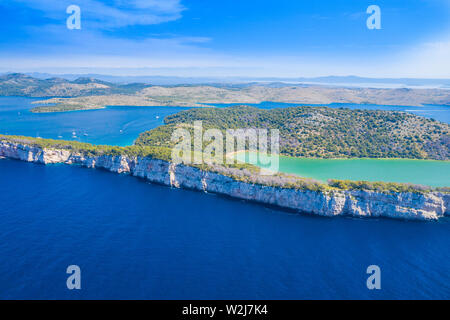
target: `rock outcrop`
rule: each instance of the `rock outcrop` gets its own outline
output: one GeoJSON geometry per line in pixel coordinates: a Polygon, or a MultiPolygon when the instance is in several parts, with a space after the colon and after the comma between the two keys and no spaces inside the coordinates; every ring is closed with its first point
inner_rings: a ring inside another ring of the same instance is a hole
{"type": "Polygon", "coordinates": [[[166,161],[144,157],[114,156],[109,155],[89,156],[66,149],[44,148],[4,140],[0,140],[0,156],[25,161],[46,164],[59,163],[76,164],[90,168],[102,168],[113,172],[129,174],[152,182],[174,187],[215,193],[305,213],[327,216],[384,217],[421,220],[435,220],[450,214],[450,194],[438,192],[420,193],[387,193],[358,190],[323,192],[260,185],[237,181],[230,177],[184,165],[176,165],[166,161]]]}

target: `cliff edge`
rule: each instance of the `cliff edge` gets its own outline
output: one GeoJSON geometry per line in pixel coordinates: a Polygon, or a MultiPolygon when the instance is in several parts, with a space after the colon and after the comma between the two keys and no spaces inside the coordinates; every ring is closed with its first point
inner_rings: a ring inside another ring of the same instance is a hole
{"type": "Polygon", "coordinates": [[[148,157],[121,155],[87,155],[77,151],[65,149],[39,147],[32,145],[4,140],[0,140],[0,156],[30,162],[46,164],[58,163],[75,164],[90,168],[102,168],[112,172],[129,174],[156,183],[177,188],[183,188],[226,195],[234,198],[247,200],[304,213],[326,216],[385,217],[393,218],[419,220],[436,220],[450,214],[450,194],[443,192],[428,192],[424,193],[406,192],[391,192],[387,193],[367,190],[343,190],[317,191],[269,186],[235,180],[231,177],[185,165],[176,165],[167,161],[148,157]]]}

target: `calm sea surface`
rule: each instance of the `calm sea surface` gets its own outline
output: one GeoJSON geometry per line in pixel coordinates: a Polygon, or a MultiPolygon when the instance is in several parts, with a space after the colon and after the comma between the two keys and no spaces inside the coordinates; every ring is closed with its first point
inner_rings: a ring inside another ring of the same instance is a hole
{"type": "MultiPolygon", "coordinates": [[[[329,179],[377,181],[420,184],[429,186],[440,187],[450,186],[450,161],[421,160],[399,159],[324,159],[300,158],[281,156],[279,158],[279,171],[306,177],[325,182],[329,179]]],[[[264,168],[269,168],[268,164],[270,163],[270,159],[267,155],[257,154],[253,154],[257,165],[264,168]]],[[[250,162],[249,157],[250,152],[240,152],[237,157],[238,160],[244,162],[250,162]]]]}
{"type": "MultiPolygon", "coordinates": [[[[41,165],[3,159],[0,164],[0,299],[80,299],[110,298],[115,299],[298,299],[310,298],[407,299],[450,299],[450,218],[437,222],[413,222],[381,219],[325,218],[291,214],[251,203],[233,200],[215,195],[167,188],[124,175],[66,165],[41,165]],[[80,265],[82,272],[82,288],[79,292],[66,290],[66,267],[73,264],[80,265]],[[374,264],[381,267],[381,290],[370,291],[366,287],[366,267],[374,264]]],[[[92,143],[129,144],[143,131],[161,124],[164,116],[183,108],[111,108],[93,111],[51,114],[28,114],[30,99],[14,98],[0,98],[0,133],[40,136],[44,138],[71,138],[75,130],[78,139],[92,143]]]]}
{"type": "Polygon", "coordinates": [[[163,117],[189,108],[175,107],[109,107],[105,109],[70,112],[46,113],[32,113],[28,110],[36,105],[30,104],[38,99],[11,97],[0,97],[0,134],[20,135],[55,139],[72,140],[96,144],[118,145],[122,146],[131,145],[139,134],[163,124],[163,117]]]}

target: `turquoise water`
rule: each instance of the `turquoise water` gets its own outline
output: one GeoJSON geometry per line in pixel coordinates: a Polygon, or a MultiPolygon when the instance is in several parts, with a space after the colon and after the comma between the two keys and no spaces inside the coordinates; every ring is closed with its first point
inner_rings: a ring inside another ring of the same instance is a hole
{"type": "MultiPolygon", "coordinates": [[[[315,179],[320,181],[325,182],[329,179],[352,180],[379,181],[390,182],[409,183],[440,187],[450,186],[450,161],[418,160],[390,159],[310,159],[281,156],[279,158],[279,171],[315,179]]],[[[248,153],[243,152],[238,154],[238,160],[245,162],[249,162],[248,153]]],[[[262,163],[269,163],[268,158],[261,155],[262,163]]],[[[259,162],[256,165],[263,167],[259,162]]]]}
{"type": "MultiPolygon", "coordinates": [[[[0,299],[290,299],[450,299],[450,219],[446,218],[436,222],[414,222],[383,219],[326,218],[291,214],[256,204],[203,193],[167,188],[124,175],[66,165],[41,165],[4,159],[0,163],[0,299]],[[80,265],[82,274],[80,291],[66,289],[66,267],[73,264],[80,265]],[[381,267],[381,290],[368,290],[366,268],[373,263],[381,267]]],[[[130,144],[139,133],[161,123],[163,112],[176,112],[177,108],[111,108],[93,111],[49,114],[28,114],[31,99],[13,98],[0,98],[0,133],[20,134],[53,138],[60,136],[71,138],[73,129],[78,133],[86,132],[88,136],[80,135],[77,139],[93,143],[130,144]]]]}

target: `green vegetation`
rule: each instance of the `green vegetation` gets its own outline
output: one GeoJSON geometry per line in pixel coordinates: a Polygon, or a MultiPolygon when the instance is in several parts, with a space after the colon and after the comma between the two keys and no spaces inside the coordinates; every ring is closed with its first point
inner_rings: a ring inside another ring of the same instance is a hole
{"type": "Polygon", "coordinates": [[[49,106],[41,106],[30,109],[31,112],[36,113],[42,113],[61,112],[74,111],[103,109],[105,107],[99,106],[83,106],[79,105],[63,104],[57,104],[59,105],[49,106]]]}
{"type": "Polygon", "coordinates": [[[83,143],[75,141],[71,141],[47,139],[18,136],[0,135],[0,141],[4,140],[10,142],[24,144],[40,148],[50,148],[68,150],[81,153],[87,156],[98,156],[105,155],[118,156],[123,155],[135,157],[147,157],[169,161],[171,158],[171,150],[163,147],[141,146],[130,146],[124,147],[104,145],[94,145],[87,143],[83,143]]]}
{"type": "Polygon", "coordinates": [[[183,111],[165,118],[165,125],[141,134],[135,143],[142,146],[147,145],[172,147],[171,134],[178,127],[182,126],[192,131],[193,122],[199,120],[203,122],[203,129],[215,128],[221,130],[243,128],[263,128],[280,130],[280,153],[287,156],[321,158],[393,158],[450,160],[450,125],[403,112],[372,110],[351,110],[342,108],[336,109],[325,107],[299,107],[272,109],[268,110],[244,106],[225,108],[206,108],[183,111]]]}
{"type": "Polygon", "coordinates": [[[439,191],[443,192],[448,193],[450,192],[450,187],[438,187],[434,188],[426,186],[412,184],[400,183],[374,182],[364,181],[359,181],[341,180],[330,179],[328,182],[328,186],[343,190],[365,190],[387,193],[397,192],[398,193],[410,192],[417,193],[424,193],[432,191],[439,191]]]}
{"type": "MultiPolygon", "coordinates": [[[[424,193],[434,191],[450,193],[450,188],[435,188],[417,185],[396,183],[357,181],[337,180],[329,180],[327,184],[311,179],[280,173],[270,176],[259,175],[260,169],[250,164],[231,164],[227,165],[205,164],[200,165],[190,165],[205,171],[214,172],[231,178],[235,180],[258,185],[272,187],[277,187],[327,193],[329,192],[347,190],[371,190],[385,193],[402,192],[424,193]]],[[[97,156],[108,155],[113,156],[146,157],[167,161],[171,161],[171,149],[166,147],[138,145],[124,147],[101,145],[95,145],[73,141],[68,141],[16,136],[0,135],[0,142],[15,143],[23,144],[42,149],[47,148],[68,150],[75,153],[79,153],[85,156],[97,156]]]]}

